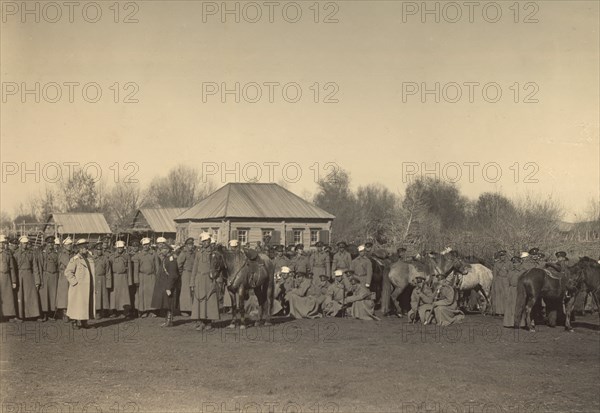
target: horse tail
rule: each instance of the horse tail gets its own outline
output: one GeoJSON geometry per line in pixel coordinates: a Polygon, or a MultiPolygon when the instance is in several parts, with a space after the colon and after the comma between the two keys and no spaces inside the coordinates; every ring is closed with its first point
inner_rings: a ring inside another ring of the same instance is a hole
{"type": "Polygon", "coordinates": [[[514,328],[520,328],[522,318],[525,308],[527,300],[527,292],[524,280],[521,278],[517,283],[517,292],[514,316],[514,328]]]}

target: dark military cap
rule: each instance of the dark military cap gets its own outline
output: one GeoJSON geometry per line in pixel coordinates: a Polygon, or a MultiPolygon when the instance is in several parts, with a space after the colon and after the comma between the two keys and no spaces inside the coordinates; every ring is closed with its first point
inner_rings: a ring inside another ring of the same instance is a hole
{"type": "Polygon", "coordinates": [[[329,279],[329,276],[326,274],[321,274],[320,273],[319,278],[322,278],[329,279]]]}
{"type": "Polygon", "coordinates": [[[134,247],[139,247],[140,245],[139,241],[135,240],[136,241],[131,242],[131,246],[134,247]]]}
{"type": "Polygon", "coordinates": [[[194,243],[194,238],[192,237],[190,237],[185,240],[185,244],[189,244],[193,245],[194,243]]]}
{"type": "Polygon", "coordinates": [[[273,246],[273,249],[278,252],[282,252],[285,251],[285,246],[283,245],[277,245],[273,246]]]}
{"type": "Polygon", "coordinates": [[[315,243],[315,247],[322,247],[323,245],[324,244],[320,241],[318,241],[315,243]]]}
{"type": "Polygon", "coordinates": [[[353,275],[355,273],[354,270],[350,269],[346,269],[345,271],[344,269],[344,273],[351,275],[353,275]]]}
{"type": "Polygon", "coordinates": [[[347,246],[346,242],[342,241],[341,241],[336,244],[338,247],[342,247],[346,248],[347,246]]]}
{"type": "Polygon", "coordinates": [[[367,249],[368,248],[373,246],[373,242],[369,241],[368,241],[364,243],[364,245],[367,249]]]}
{"type": "Polygon", "coordinates": [[[18,238],[14,237],[12,239],[11,237],[8,241],[9,244],[18,245],[19,243],[19,242],[18,238]]]}
{"type": "Polygon", "coordinates": [[[564,251],[558,251],[560,252],[556,252],[555,255],[557,258],[562,257],[566,258],[567,257],[567,253],[564,251]]]}
{"type": "Polygon", "coordinates": [[[515,263],[518,262],[522,262],[522,258],[518,256],[514,256],[511,258],[511,262],[515,263]]]}
{"type": "Polygon", "coordinates": [[[505,250],[501,250],[497,252],[498,256],[505,256],[507,253],[507,251],[505,250]]]}
{"type": "Polygon", "coordinates": [[[300,250],[304,250],[304,246],[301,242],[299,245],[298,243],[295,247],[295,251],[300,250]]]}
{"type": "Polygon", "coordinates": [[[545,256],[546,255],[542,252],[540,252],[536,254],[536,257],[540,258],[544,258],[545,256]]]}
{"type": "Polygon", "coordinates": [[[325,245],[324,248],[325,251],[331,251],[331,246],[329,245],[325,245]]]}
{"type": "Polygon", "coordinates": [[[530,249],[528,253],[531,255],[537,255],[539,252],[539,248],[533,248],[531,249],[530,249]]]}
{"type": "Polygon", "coordinates": [[[308,277],[309,275],[305,272],[300,271],[295,273],[297,275],[295,276],[302,277],[308,277]]]}
{"type": "Polygon", "coordinates": [[[103,249],[103,242],[97,242],[94,246],[95,249],[103,249]]]}
{"type": "Polygon", "coordinates": [[[404,247],[401,247],[397,249],[397,251],[398,253],[405,252],[408,250],[404,247]]]}
{"type": "Polygon", "coordinates": [[[47,243],[54,243],[55,237],[53,236],[48,236],[43,240],[47,243]]]}

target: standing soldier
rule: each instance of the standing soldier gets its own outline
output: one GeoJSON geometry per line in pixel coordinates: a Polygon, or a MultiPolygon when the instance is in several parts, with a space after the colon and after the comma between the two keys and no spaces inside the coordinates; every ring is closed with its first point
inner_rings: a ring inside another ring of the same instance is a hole
{"type": "Polygon", "coordinates": [[[346,251],[347,245],[345,242],[342,241],[337,243],[338,251],[334,255],[332,262],[332,272],[338,269],[345,270],[350,269],[351,264],[352,260],[350,253],[346,251]]]}
{"type": "Polygon", "coordinates": [[[274,270],[275,274],[280,273],[282,268],[285,267],[290,267],[290,261],[284,254],[284,245],[280,245],[276,247],[276,255],[274,259],[273,260],[274,266],[274,270]]]}
{"type": "Polygon", "coordinates": [[[40,257],[41,286],[39,292],[43,316],[42,321],[48,321],[48,313],[56,311],[56,301],[59,272],[59,259],[58,254],[55,249],[55,238],[52,236],[46,238],[46,243],[40,257]]]}
{"type": "Polygon", "coordinates": [[[507,253],[504,249],[495,253],[495,263],[493,269],[493,275],[491,293],[492,314],[499,315],[504,315],[506,296],[508,292],[509,285],[508,281],[509,263],[507,259],[507,253]]]}
{"type": "Polygon", "coordinates": [[[4,235],[0,235],[0,289],[1,311],[0,316],[2,320],[16,315],[14,297],[13,291],[17,289],[17,280],[16,265],[12,254],[8,248],[8,241],[4,235]]]}
{"type": "Polygon", "coordinates": [[[88,328],[88,320],[94,318],[95,308],[95,296],[94,292],[95,280],[95,266],[93,257],[88,251],[88,241],[85,239],[79,239],[76,244],[77,253],[71,259],[65,270],[65,276],[69,283],[67,316],[72,320],[76,320],[72,328],[88,328]]]}
{"type": "Polygon", "coordinates": [[[154,309],[151,304],[156,280],[157,255],[150,249],[150,238],[143,238],[141,241],[142,247],[142,251],[137,252],[132,259],[134,263],[134,274],[133,279],[137,289],[135,306],[141,318],[148,317],[149,313],[153,317],[157,316],[150,311],[154,309]]]}
{"type": "Polygon", "coordinates": [[[115,245],[116,249],[115,253],[109,259],[113,274],[112,287],[110,294],[110,309],[116,312],[122,311],[125,317],[131,317],[131,300],[129,292],[129,288],[132,284],[131,260],[129,255],[125,250],[125,245],[124,241],[117,241],[115,245]]]}
{"type": "Polygon", "coordinates": [[[95,278],[95,286],[94,290],[95,298],[95,304],[96,318],[100,319],[106,316],[110,310],[109,291],[112,287],[112,273],[109,258],[104,252],[103,242],[98,242],[95,246],[94,254],[95,278]]]}
{"type": "Polygon", "coordinates": [[[185,242],[183,250],[177,258],[178,270],[181,275],[181,284],[179,302],[179,308],[183,315],[190,316],[192,311],[193,296],[190,292],[191,278],[194,262],[195,253],[194,238],[188,238],[185,242]]]}
{"type": "Polygon", "coordinates": [[[66,312],[68,304],[68,295],[69,283],[65,277],[64,272],[73,254],[72,248],[73,240],[68,236],[63,242],[63,246],[58,255],[59,263],[58,285],[57,286],[56,304],[57,310],[60,310],[64,322],[69,322],[66,312]]]}
{"type": "Polygon", "coordinates": [[[29,248],[29,240],[27,236],[20,236],[19,241],[20,245],[18,250],[14,254],[17,269],[18,279],[18,289],[17,293],[18,301],[18,315],[20,323],[27,318],[36,318],[40,316],[40,311],[38,290],[41,284],[41,280],[36,259],[33,252],[29,248]]]}
{"type": "Polygon", "coordinates": [[[190,288],[194,295],[194,301],[192,305],[192,318],[198,320],[199,324],[195,330],[201,331],[212,329],[212,321],[221,319],[219,310],[217,284],[211,272],[211,261],[213,257],[213,252],[210,246],[211,240],[209,233],[203,232],[200,236],[201,245],[198,251],[196,252],[192,271],[190,288]]]}
{"type": "Polygon", "coordinates": [[[373,270],[373,266],[371,261],[366,255],[366,250],[364,245],[358,246],[359,256],[353,260],[350,267],[354,272],[356,277],[358,277],[366,288],[370,288],[372,278],[373,270]]]}
{"type": "Polygon", "coordinates": [[[331,263],[329,255],[327,252],[323,251],[323,243],[319,240],[315,245],[317,251],[312,254],[309,261],[311,270],[313,274],[313,277],[319,277],[322,275],[326,275],[328,281],[331,277],[331,263]]]}
{"type": "Polygon", "coordinates": [[[372,239],[371,241],[370,239],[366,241],[364,245],[365,249],[365,254],[368,258],[369,257],[372,255],[373,245],[372,239]]]}
{"type": "Polygon", "coordinates": [[[312,277],[310,265],[308,256],[304,254],[304,244],[298,244],[295,248],[296,256],[292,259],[291,263],[291,269],[296,273],[304,273],[310,277],[308,278],[312,277]]]}
{"type": "MultiPolygon", "coordinates": [[[[509,286],[504,307],[504,314],[503,325],[504,327],[513,328],[515,324],[515,311],[517,295],[517,286],[519,278],[525,271],[522,264],[523,259],[519,256],[514,256],[510,259],[512,264],[508,270],[508,276],[509,286]]],[[[525,326],[524,318],[520,319],[519,326],[525,326]]]]}
{"type": "Polygon", "coordinates": [[[175,290],[179,276],[177,259],[173,256],[170,245],[163,243],[159,247],[158,251],[156,279],[151,304],[154,308],[165,311],[165,321],[160,327],[173,327],[173,315],[175,295],[175,290]]]}

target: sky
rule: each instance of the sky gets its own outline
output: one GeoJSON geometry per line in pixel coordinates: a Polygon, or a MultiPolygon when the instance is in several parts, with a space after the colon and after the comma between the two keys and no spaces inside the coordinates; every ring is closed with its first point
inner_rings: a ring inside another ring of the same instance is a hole
{"type": "Polygon", "coordinates": [[[353,188],[376,182],[402,194],[411,177],[426,174],[456,183],[464,194],[474,199],[484,191],[498,191],[514,199],[528,195],[554,198],[564,207],[567,222],[583,218],[591,199],[599,199],[600,184],[599,89],[599,2],[591,1],[502,2],[476,2],[472,9],[463,2],[352,1],[240,2],[165,1],[81,2],[70,9],[61,2],[32,2],[26,7],[20,2],[3,2],[0,46],[2,97],[0,112],[1,209],[12,215],[20,203],[81,168],[110,182],[134,178],[143,185],[180,163],[196,167],[219,186],[227,182],[250,180],[259,174],[262,182],[286,181],[290,189],[299,194],[316,191],[316,181],[338,166],[350,172],[353,188]]]}

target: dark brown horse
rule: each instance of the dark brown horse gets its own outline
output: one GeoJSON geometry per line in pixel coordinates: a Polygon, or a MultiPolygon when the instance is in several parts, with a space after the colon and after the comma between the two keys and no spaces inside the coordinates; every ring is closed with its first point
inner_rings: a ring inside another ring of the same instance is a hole
{"type": "Polygon", "coordinates": [[[531,312],[538,301],[543,298],[546,305],[546,311],[548,315],[548,324],[552,327],[556,327],[556,317],[559,309],[562,307],[566,317],[565,322],[565,329],[568,331],[573,331],[571,324],[571,315],[574,305],[574,297],[576,293],[576,280],[573,274],[568,267],[564,266],[563,272],[559,272],[553,269],[533,268],[520,275],[517,284],[517,295],[514,320],[514,328],[519,329],[524,312],[526,317],[526,326],[531,332],[535,332],[535,323],[531,316],[531,312]]]}
{"type": "Polygon", "coordinates": [[[595,305],[599,311],[599,317],[600,315],[600,264],[594,259],[587,257],[580,257],[579,261],[573,266],[568,268],[570,272],[576,276],[576,286],[578,293],[585,286],[586,291],[591,294],[595,305]]]}
{"type": "Polygon", "coordinates": [[[240,328],[244,329],[246,325],[244,299],[249,289],[253,290],[258,301],[259,307],[259,313],[256,325],[264,324],[271,325],[270,321],[274,284],[274,267],[272,262],[266,254],[249,254],[252,260],[244,252],[219,249],[218,253],[222,260],[221,272],[227,291],[230,295],[232,304],[232,320],[229,327],[234,329],[238,321],[237,317],[240,316],[240,328]]]}

